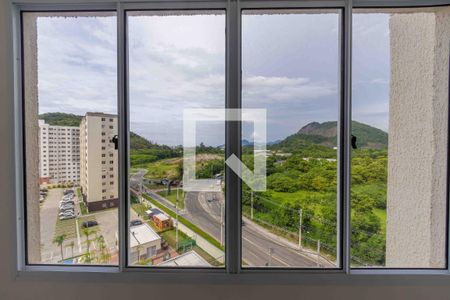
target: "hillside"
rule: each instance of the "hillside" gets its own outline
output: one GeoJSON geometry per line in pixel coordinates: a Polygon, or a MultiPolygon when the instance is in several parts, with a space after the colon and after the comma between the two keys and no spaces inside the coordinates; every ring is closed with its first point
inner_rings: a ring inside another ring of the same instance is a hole
{"type": "MultiPolygon", "coordinates": [[[[292,135],[272,146],[272,149],[276,150],[280,149],[292,151],[297,148],[301,147],[316,146],[321,146],[329,148],[335,147],[337,142],[337,122],[333,121],[320,123],[315,122],[310,123],[301,128],[298,132],[292,135]]],[[[357,137],[357,146],[360,148],[385,149],[387,148],[388,140],[388,134],[381,130],[365,124],[354,121],[352,123],[352,134],[357,137]]]]}
{"type": "Polygon", "coordinates": [[[81,122],[82,116],[77,115],[73,114],[69,114],[56,112],[57,113],[47,113],[39,115],[39,119],[43,119],[48,124],[58,126],[79,126],[80,122],[81,122]]]}

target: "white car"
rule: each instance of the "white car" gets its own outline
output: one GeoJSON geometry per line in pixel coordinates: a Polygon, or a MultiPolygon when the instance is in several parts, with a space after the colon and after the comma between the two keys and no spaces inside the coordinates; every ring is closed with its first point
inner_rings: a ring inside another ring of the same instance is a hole
{"type": "Polygon", "coordinates": [[[64,210],[61,210],[59,214],[59,216],[67,214],[73,214],[75,213],[73,209],[68,209],[64,210]]]}
{"type": "Polygon", "coordinates": [[[71,219],[75,218],[75,214],[70,214],[72,215],[64,215],[59,217],[60,220],[64,220],[71,219]]]}

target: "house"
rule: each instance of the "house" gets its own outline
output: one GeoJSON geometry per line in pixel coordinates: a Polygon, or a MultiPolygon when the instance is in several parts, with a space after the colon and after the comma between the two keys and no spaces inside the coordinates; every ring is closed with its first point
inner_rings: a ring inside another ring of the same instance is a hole
{"type": "Polygon", "coordinates": [[[147,224],[144,224],[136,226],[130,227],[130,253],[129,260],[130,264],[134,264],[141,260],[149,259],[156,255],[161,248],[161,237],[147,224]]]}
{"type": "Polygon", "coordinates": [[[157,227],[161,230],[164,230],[172,227],[172,220],[166,215],[162,213],[160,213],[152,216],[152,219],[156,227],[157,227]]]}

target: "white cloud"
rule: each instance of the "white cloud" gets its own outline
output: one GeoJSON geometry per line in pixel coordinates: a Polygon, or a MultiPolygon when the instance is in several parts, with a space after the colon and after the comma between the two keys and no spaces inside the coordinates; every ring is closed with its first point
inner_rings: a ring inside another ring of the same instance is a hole
{"type": "Polygon", "coordinates": [[[248,99],[249,102],[258,101],[256,102],[297,101],[311,100],[322,97],[335,95],[337,92],[337,87],[333,84],[322,82],[314,82],[307,78],[297,77],[298,78],[278,77],[254,76],[245,77],[242,82],[244,99],[248,99]]]}

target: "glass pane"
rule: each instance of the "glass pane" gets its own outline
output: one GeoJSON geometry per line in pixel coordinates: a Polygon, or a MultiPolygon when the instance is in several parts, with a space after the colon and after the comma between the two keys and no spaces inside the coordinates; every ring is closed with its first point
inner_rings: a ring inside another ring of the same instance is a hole
{"type": "Polygon", "coordinates": [[[417,268],[446,268],[447,158],[448,116],[448,76],[449,72],[450,8],[435,8],[374,10],[356,10],[353,19],[353,109],[352,133],[356,140],[357,149],[352,152],[351,221],[351,262],[354,267],[417,268]]]}
{"type": "Polygon", "coordinates": [[[267,112],[265,145],[261,147],[261,135],[255,123],[250,120],[243,120],[242,131],[242,159],[246,166],[253,170],[252,164],[257,153],[263,152],[266,160],[266,188],[261,190],[252,189],[244,181],[242,192],[242,267],[334,268],[340,265],[337,255],[337,150],[337,123],[340,94],[339,81],[339,35],[340,13],[336,10],[278,10],[266,11],[244,11],[242,18],[242,104],[244,109],[263,109],[267,112]]]}
{"type": "Polygon", "coordinates": [[[223,113],[225,102],[225,14],[221,11],[190,11],[174,12],[129,12],[127,19],[128,29],[130,116],[130,211],[128,264],[133,266],[178,267],[224,267],[224,186],[222,181],[224,172],[224,119],[214,118],[214,112],[223,113]],[[212,190],[192,188],[184,179],[191,174],[196,179],[215,183],[212,190]],[[194,170],[188,168],[187,161],[193,162],[194,170]]]}
{"type": "Polygon", "coordinates": [[[25,156],[26,184],[27,258],[29,264],[63,264],[68,265],[81,264],[114,265],[118,263],[117,235],[118,229],[118,155],[111,140],[117,133],[117,113],[116,18],[114,13],[104,12],[79,12],[59,13],[23,13],[23,41],[25,156]]]}

